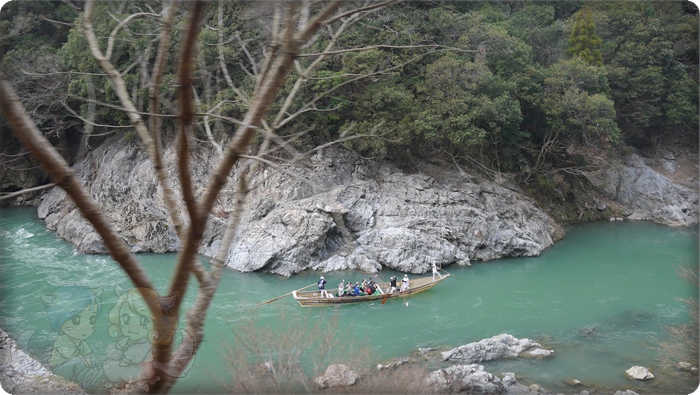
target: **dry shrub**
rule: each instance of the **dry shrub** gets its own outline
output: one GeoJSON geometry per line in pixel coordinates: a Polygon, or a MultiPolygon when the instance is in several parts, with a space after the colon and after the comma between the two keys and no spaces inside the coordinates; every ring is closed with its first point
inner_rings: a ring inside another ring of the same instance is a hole
{"type": "Polygon", "coordinates": [[[233,330],[234,342],[225,349],[225,357],[230,366],[231,382],[221,384],[231,393],[265,394],[296,393],[359,394],[373,393],[396,394],[416,393],[427,373],[426,369],[408,363],[395,369],[376,370],[378,359],[368,347],[361,346],[361,332],[353,338],[337,333],[339,315],[337,311],[328,309],[328,314],[299,320],[289,320],[281,310],[274,325],[263,325],[258,318],[250,317],[242,324],[238,322],[233,330]],[[323,375],[330,364],[344,364],[358,374],[357,384],[351,386],[321,389],[316,386],[314,379],[323,375]]]}
{"type": "Polygon", "coordinates": [[[351,393],[368,394],[413,394],[422,393],[421,389],[424,380],[430,372],[425,367],[418,365],[409,363],[390,370],[388,369],[380,371],[374,370],[363,377],[355,388],[351,389],[351,393]]]}
{"type": "Polygon", "coordinates": [[[314,382],[315,377],[323,375],[329,364],[344,363],[359,374],[358,367],[367,364],[369,352],[357,346],[353,339],[342,339],[336,333],[339,316],[330,314],[326,317],[314,317],[293,321],[289,321],[282,310],[274,326],[264,326],[251,316],[243,325],[238,325],[233,329],[234,341],[226,352],[226,358],[230,364],[232,379],[230,383],[223,383],[232,393],[310,393],[318,391],[314,382]]]}
{"type": "MultiPolygon", "coordinates": [[[[690,363],[694,366],[698,366],[699,361],[698,352],[700,348],[700,343],[699,339],[700,335],[699,317],[700,307],[696,296],[685,299],[680,299],[687,305],[690,310],[690,321],[686,324],[671,326],[667,328],[669,335],[669,340],[660,343],[653,348],[659,353],[662,364],[669,366],[677,366],[679,362],[686,362],[690,363]]],[[[697,295],[699,278],[698,267],[686,265],[677,268],[678,275],[682,278],[693,284],[697,295]]]]}

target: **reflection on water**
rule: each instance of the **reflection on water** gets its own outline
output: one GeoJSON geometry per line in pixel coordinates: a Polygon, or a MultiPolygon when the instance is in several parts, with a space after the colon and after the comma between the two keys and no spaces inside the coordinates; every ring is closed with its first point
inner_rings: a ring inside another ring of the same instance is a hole
{"type": "MultiPolygon", "coordinates": [[[[225,392],[232,378],[225,356],[237,347],[231,330],[245,326],[253,313],[260,328],[275,328],[281,334],[302,326],[313,330],[315,322],[339,321],[334,330],[341,342],[364,345],[372,350],[374,357],[366,362],[372,366],[394,357],[413,356],[418,348],[447,349],[502,333],[531,338],[555,350],[555,358],[540,360],[512,360],[489,362],[484,367],[493,373],[515,372],[523,383],[538,383],[555,392],[604,391],[627,388],[643,392],[679,392],[697,386],[697,376],[687,379],[679,372],[664,372],[650,346],[667,337],[664,326],[688,322],[687,308],[679,299],[694,295],[698,290],[675,275],[676,265],[698,265],[698,230],[674,229],[648,223],[602,223],[580,225],[540,257],[509,259],[475,264],[469,268],[445,267],[454,276],[437,287],[404,301],[400,299],[385,302],[322,308],[301,308],[290,296],[260,307],[254,305],[316,282],[319,273],[307,272],[289,278],[259,273],[241,273],[226,269],[206,322],[205,339],[194,363],[175,387],[174,392],[187,393],[225,392]],[[624,377],[624,371],[635,364],[652,368],[657,378],[647,383],[634,382],[624,377]],[[571,380],[578,380],[583,384],[573,387],[571,380]]],[[[29,330],[33,331],[25,347],[40,359],[47,363],[59,335],[52,329],[40,296],[50,295],[60,286],[102,287],[102,315],[95,320],[94,331],[85,341],[90,350],[90,366],[103,366],[115,355],[109,345],[119,339],[110,337],[107,313],[118,304],[119,290],[133,287],[108,256],[76,254],[74,248],[46,231],[31,209],[0,209],[0,326],[16,338],[29,330]]],[[[157,293],[163,293],[173,269],[175,254],[139,254],[137,258],[153,278],[157,293]]],[[[358,281],[371,276],[358,272],[324,273],[330,285],[342,279],[358,281]]],[[[398,272],[387,270],[380,273],[376,281],[385,281],[398,272]]],[[[123,345],[121,357],[134,359],[144,356],[125,352],[131,347],[123,345]]],[[[192,284],[184,305],[191,305],[197,284],[192,284]]]]}

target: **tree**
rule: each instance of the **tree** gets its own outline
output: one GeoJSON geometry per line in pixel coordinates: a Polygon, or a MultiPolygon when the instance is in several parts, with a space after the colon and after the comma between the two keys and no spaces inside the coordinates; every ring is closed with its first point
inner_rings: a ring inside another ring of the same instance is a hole
{"type": "MultiPolygon", "coordinates": [[[[76,14],[67,4],[28,2],[14,2],[5,4],[0,15],[0,51],[3,55],[0,61],[0,68],[7,71],[6,76],[18,92],[24,105],[36,123],[42,127],[48,139],[58,147],[62,155],[69,160],[73,153],[68,150],[73,119],[62,109],[67,97],[68,76],[56,73],[64,68],[57,53],[62,43],[60,37],[64,36],[76,14]]],[[[0,119],[0,160],[5,168],[30,168],[37,165],[29,160],[19,157],[24,154],[7,126],[0,119]]]]}
{"type": "Polygon", "coordinates": [[[270,31],[270,44],[255,78],[255,88],[248,100],[249,105],[235,133],[222,149],[221,162],[214,171],[202,199],[196,200],[189,167],[193,136],[195,98],[192,79],[196,65],[192,62],[206,9],[206,1],[192,2],[186,28],[181,38],[177,74],[179,107],[177,111],[179,182],[183,197],[181,202],[177,201],[164,172],[159,122],[159,92],[170,39],[170,29],[177,2],[164,2],[162,12],[138,12],[116,23],[104,44],[96,35],[93,20],[96,10],[95,0],[85,2],[83,26],[90,52],[110,79],[111,84],[122,105],[122,110],[134,126],[154,166],[170,212],[170,218],[183,245],[177,259],[175,273],[166,294],[170,297],[169,313],[163,315],[161,301],[154,296],[152,283],[124,242],[74,174],[68,164],[38,129],[4,75],[0,76],[0,108],[16,136],[59,186],[64,189],[102,238],[109,252],[139,290],[154,318],[154,328],[159,334],[153,346],[153,363],[146,376],[158,378],[148,390],[155,393],[166,393],[177,380],[176,372],[182,369],[192,358],[203,338],[203,322],[220,278],[220,274],[240,216],[247,189],[246,177],[241,177],[238,189],[238,204],[230,215],[221,247],[208,272],[197,259],[197,253],[204,229],[215,202],[222,190],[234,165],[241,161],[264,122],[264,116],[270,109],[304,48],[322,27],[332,29],[355,17],[392,4],[370,2],[359,4],[333,1],[326,4],[306,2],[279,2],[274,4],[274,16],[270,31]],[[132,20],[141,17],[153,18],[164,25],[158,40],[158,49],[149,82],[150,122],[146,122],[134,103],[122,75],[111,62],[111,55],[120,30],[132,20]],[[198,282],[199,288],[193,307],[186,313],[186,330],[193,337],[186,339],[191,353],[175,354],[172,343],[188,282],[193,275],[198,282]],[[179,204],[185,206],[186,220],[179,220],[179,204]]]}
{"type": "Polygon", "coordinates": [[[598,32],[604,40],[601,49],[607,70],[611,90],[610,97],[614,100],[617,114],[617,121],[626,143],[638,147],[647,146],[670,136],[685,138],[689,141],[696,141],[698,120],[698,15],[685,12],[680,2],[648,3],[644,2],[596,3],[597,11],[601,15],[598,32]]]}
{"type": "Polygon", "coordinates": [[[573,28],[569,40],[569,45],[568,54],[573,57],[578,57],[590,64],[596,66],[602,66],[603,62],[601,52],[599,48],[602,41],[598,36],[596,32],[596,26],[593,17],[592,11],[589,6],[584,6],[581,10],[576,13],[573,28]]]}
{"type": "Polygon", "coordinates": [[[615,111],[614,104],[607,96],[608,86],[605,69],[591,65],[579,58],[560,61],[547,69],[542,92],[536,95],[534,101],[545,118],[545,127],[534,136],[537,147],[532,155],[536,158],[527,175],[526,180],[546,167],[557,169],[574,168],[578,172],[584,169],[598,168],[606,163],[607,150],[619,142],[620,132],[615,120],[615,111]]]}
{"type": "Polygon", "coordinates": [[[556,7],[562,4],[562,2],[556,3],[533,3],[527,4],[507,21],[508,28],[512,35],[518,37],[532,46],[534,61],[545,66],[549,66],[561,58],[565,51],[566,40],[561,38],[565,37],[565,22],[555,18],[556,11],[556,7]]]}

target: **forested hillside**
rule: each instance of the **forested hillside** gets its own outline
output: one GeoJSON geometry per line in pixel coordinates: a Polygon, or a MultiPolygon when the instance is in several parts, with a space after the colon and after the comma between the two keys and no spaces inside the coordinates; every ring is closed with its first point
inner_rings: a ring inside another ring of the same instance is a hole
{"type": "MultiPolygon", "coordinates": [[[[264,123],[264,131],[285,140],[273,154],[278,156],[337,140],[364,156],[390,160],[410,170],[415,160],[441,160],[450,165],[468,166],[497,181],[505,173],[533,195],[559,193],[594,169],[603,168],[631,148],[651,147],[670,138],[697,146],[698,128],[698,9],[688,1],[641,2],[527,1],[495,2],[410,1],[373,11],[358,24],[349,17],[336,31],[330,28],[308,45],[307,52],[321,53],[332,43],[334,49],[322,57],[300,57],[264,123]]],[[[107,76],[92,55],[83,31],[82,1],[20,1],[7,2],[0,15],[1,67],[37,124],[70,162],[109,135],[119,133],[127,140],[137,137],[107,76]]],[[[268,28],[275,12],[271,2],[209,2],[203,32],[198,36],[194,89],[198,115],[196,133],[199,140],[221,147],[236,128],[248,108],[257,75],[263,71],[264,45],[272,34],[268,28]]],[[[122,76],[129,98],[141,113],[154,113],[149,67],[157,56],[160,4],[148,1],[112,1],[97,3],[93,23],[99,46],[122,76]]],[[[186,21],[184,9],[174,18],[172,48],[155,104],[157,112],[170,113],[177,107],[176,50],[186,21]]],[[[22,168],[21,149],[3,121],[0,127],[4,166],[22,168]]],[[[167,131],[175,122],[174,118],[158,117],[167,131]]]]}

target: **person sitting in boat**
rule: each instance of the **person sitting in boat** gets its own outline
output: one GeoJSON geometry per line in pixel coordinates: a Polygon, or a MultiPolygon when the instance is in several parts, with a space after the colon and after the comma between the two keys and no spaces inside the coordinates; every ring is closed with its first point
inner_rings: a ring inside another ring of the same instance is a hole
{"type": "Polygon", "coordinates": [[[372,285],[375,291],[375,295],[377,293],[382,293],[380,288],[379,283],[378,285],[374,279],[372,281],[372,285]]]}
{"type": "Polygon", "coordinates": [[[341,280],[338,285],[338,296],[340,297],[344,296],[345,291],[344,280],[341,280]]]}
{"type": "Polygon", "coordinates": [[[402,280],[402,284],[400,290],[400,292],[404,292],[408,290],[409,288],[409,279],[407,274],[405,274],[402,280]]]}
{"type": "Polygon", "coordinates": [[[365,289],[365,293],[368,295],[373,295],[375,291],[375,289],[370,279],[370,282],[367,283],[365,289]]]}
{"type": "Polygon", "coordinates": [[[387,290],[387,294],[389,294],[393,293],[397,291],[397,283],[396,278],[395,276],[391,276],[390,279],[390,287],[388,291],[387,290]]]}
{"type": "Polygon", "coordinates": [[[324,297],[328,298],[328,294],[326,290],[325,289],[325,285],[327,282],[324,277],[325,276],[321,276],[319,281],[318,282],[318,287],[320,291],[320,295],[322,298],[324,297]]]}
{"type": "Polygon", "coordinates": [[[435,279],[436,275],[440,277],[438,278],[442,278],[442,276],[438,271],[437,267],[436,262],[433,262],[432,265],[432,272],[433,282],[435,279]]]}
{"type": "Polygon", "coordinates": [[[356,296],[360,296],[361,293],[360,286],[359,282],[356,282],[353,291],[353,295],[356,296]]]}
{"type": "Polygon", "coordinates": [[[355,287],[352,283],[352,281],[348,281],[348,282],[345,286],[345,295],[348,296],[356,296],[354,295],[353,295],[355,287]]]}

